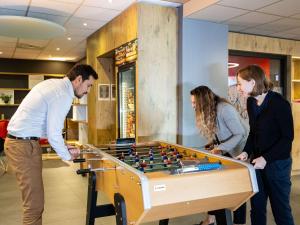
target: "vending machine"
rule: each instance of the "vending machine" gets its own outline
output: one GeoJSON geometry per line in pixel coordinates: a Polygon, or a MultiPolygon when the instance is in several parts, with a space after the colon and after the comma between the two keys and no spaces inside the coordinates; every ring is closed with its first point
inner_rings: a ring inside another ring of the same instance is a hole
{"type": "Polygon", "coordinates": [[[129,63],[131,64],[126,64],[122,66],[118,67],[118,85],[117,83],[118,91],[118,138],[135,138],[136,134],[136,101],[135,96],[136,86],[135,87],[136,68],[135,63],[129,63]]]}

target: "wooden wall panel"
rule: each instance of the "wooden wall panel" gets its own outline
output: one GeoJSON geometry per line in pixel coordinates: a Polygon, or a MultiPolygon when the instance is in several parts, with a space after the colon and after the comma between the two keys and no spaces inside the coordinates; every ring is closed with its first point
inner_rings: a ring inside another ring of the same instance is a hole
{"type": "Polygon", "coordinates": [[[137,18],[136,5],[132,5],[117,17],[93,34],[87,39],[87,63],[93,66],[94,69],[98,72],[99,78],[92,89],[88,99],[88,118],[89,124],[88,131],[88,139],[89,143],[97,145],[107,143],[116,139],[115,124],[115,101],[98,101],[98,83],[107,84],[115,83],[113,76],[113,56],[110,58],[101,58],[103,57],[108,57],[103,55],[109,54],[118,47],[128,42],[137,38],[137,18]]]}
{"type": "Polygon", "coordinates": [[[152,140],[165,140],[171,142],[176,143],[177,124],[177,73],[177,53],[178,37],[177,32],[178,28],[177,15],[177,9],[143,3],[138,5],[138,60],[137,89],[137,120],[138,128],[137,132],[139,141],[142,142],[152,140]]]}
{"type": "MultiPolygon", "coordinates": [[[[128,42],[137,38],[137,18],[136,3],[127,9],[114,19],[108,23],[103,27],[89,37],[87,41],[88,43],[87,47],[88,49],[88,53],[92,50],[97,57],[98,57],[103,55],[128,42]],[[95,48],[89,48],[93,46],[95,48]]],[[[88,55],[88,61],[91,57],[88,55]]]]}
{"type": "Polygon", "coordinates": [[[255,52],[268,53],[272,54],[293,55],[300,55],[300,41],[296,41],[283,39],[266,37],[262,36],[250,35],[235,33],[231,33],[230,31],[228,41],[228,48],[231,50],[237,50],[255,52]]]}

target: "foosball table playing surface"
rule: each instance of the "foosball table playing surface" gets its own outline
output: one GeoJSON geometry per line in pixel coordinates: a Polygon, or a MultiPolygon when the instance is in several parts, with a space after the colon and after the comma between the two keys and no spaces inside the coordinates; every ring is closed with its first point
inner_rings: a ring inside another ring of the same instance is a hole
{"type": "Polygon", "coordinates": [[[127,218],[122,218],[124,224],[128,224],[135,225],[147,222],[183,216],[220,209],[227,209],[234,210],[236,209],[258,191],[257,183],[254,169],[250,164],[235,160],[231,158],[218,155],[211,154],[204,150],[198,150],[164,142],[156,141],[157,142],[142,143],[134,145],[129,144],[121,145],[108,145],[96,147],[91,145],[87,145],[83,146],[82,153],[85,160],[86,171],[93,172],[96,178],[95,189],[105,194],[113,204],[116,204],[116,195],[121,196],[124,201],[124,214],[127,218]]]}

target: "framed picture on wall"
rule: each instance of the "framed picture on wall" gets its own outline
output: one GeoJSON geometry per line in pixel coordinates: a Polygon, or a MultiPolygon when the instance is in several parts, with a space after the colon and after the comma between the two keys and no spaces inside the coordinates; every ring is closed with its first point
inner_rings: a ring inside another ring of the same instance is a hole
{"type": "Polygon", "coordinates": [[[114,101],[116,97],[116,85],[115,84],[111,84],[111,100],[114,101]]]}
{"type": "Polygon", "coordinates": [[[98,100],[106,100],[104,101],[110,100],[110,84],[98,84],[98,100]]]}

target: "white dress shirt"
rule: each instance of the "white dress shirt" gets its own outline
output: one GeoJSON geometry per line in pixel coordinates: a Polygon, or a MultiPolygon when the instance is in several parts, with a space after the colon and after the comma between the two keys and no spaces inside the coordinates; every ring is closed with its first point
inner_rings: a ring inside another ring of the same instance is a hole
{"type": "Polygon", "coordinates": [[[9,122],[7,129],[9,134],[18,137],[44,137],[48,138],[48,141],[60,157],[64,160],[70,160],[71,156],[64,142],[62,134],[62,130],[64,126],[64,120],[71,107],[74,96],[74,90],[71,81],[66,77],[62,79],[48,79],[36,85],[26,96],[9,122]]]}

